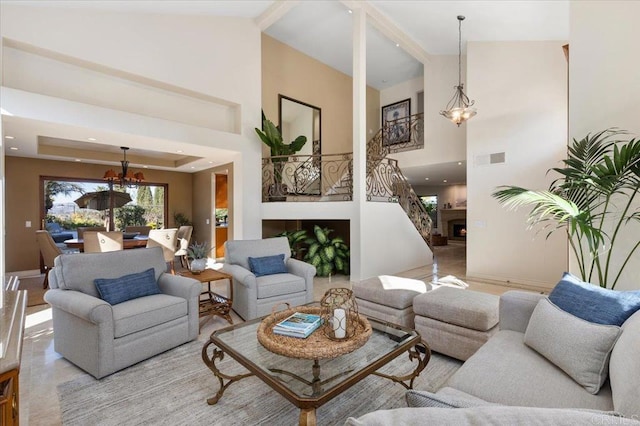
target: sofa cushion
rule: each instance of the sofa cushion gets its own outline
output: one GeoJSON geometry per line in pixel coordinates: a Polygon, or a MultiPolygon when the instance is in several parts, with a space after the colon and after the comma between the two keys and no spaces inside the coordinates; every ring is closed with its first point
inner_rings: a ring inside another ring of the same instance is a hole
{"type": "Polygon", "coordinates": [[[101,299],[113,305],[137,298],[161,293],[154,276],[154,271],[152,267],[146,270],[147,271],[122,276],[122,277],[108,279],[98,278],[94,280],[96,286],[101,299]]]}
{"type": "Polygon", "coordinates": [[[251,270],[248,260],[248,256],[259,257],[268,256],[283,253],[285,262],[291,257],[291,251],[287,237],[275,237],[257,240],[230,240],[225,242],[225,259],[227,263],[239,265],[248,270],[251,270]]]}
{"type": "Polygon", "coordinates": [[[488,331],[498,323],[499,297],[494,295],[456,288],[443,286],[415,297],[413,305],[415,314],[455,325],[480,331],[488,331]]]}
{"type": "Polygon", "coordinates": [[[453,409],[443,408],[400,408],[389,410],[379,410],[368,413],[358,418],[348,417],[345,426],[376,426],[399,425],[408,426],[441,425],[471,426],[482,425],[516,425],[523,426],[544,425],[565,426],[588,425],[630,425],[639,426],[640,422],[634,419],[617,417],[611,413],[592,410],[582,410],[543,408],[495,406],[453,409]]]}
{"type": "Polygon", "coordinates": [[[365,300],[393,308],[398,309],[404,309],[412,306],[414,297],[431,289],[431,285],[419,280],[400,277],[388,276],[379,276],[358,282],[353,283],[353,291],[356,298],[365,300]]]}
{"type": "Polygon", "coordinates": [[[263,299],[278,296],[301,292],[306,290],[305,282],[304,278],[288,273],[278,274],[262,276],[256,278],[257,292],[257,299],[263,299]]]}
{"type": "Polygon", "coordinates": [[[569,273],[565,272],[562,278],[549,295],[549,299],[557,306],[563,310],[587,321],[596,323],[620,326],[634,313],[640,309],[640,291],[620,291],[605,289],[583,281],[569,273]]]}
{"type": "Polygon", "coordinates": [[[54,261],[54,268],[52,272],[56,277],[55,281],[58,288],[66,290],[75,290],[96,297],[100,297],[94,282],[95,278],[116,278],[128,274],[144,271],[149,268],[153,268],[156,281],[166,270],[166,265],[161,247],[153,248],[141,248],[133,250],[123,250],[101,253],[81,253],[58,256],[54,261]]]}
{"type": "Polygon", "coordinates": [[[506,405],[566,408],[583,408],[607,411],[613,410],[610,386],[607,381],[596,395],[591,394],[556,366],[523,343],[524,333],[507,330],[500,330],[490,339],[450,377],[444,386],[449,386],[487,401],[506,405]]]}
{"type": "Polygon", "coordinates": [[[114,337],[118,338],[162,324],[187,315],[188,311],[187,300],[183,298],[164,294],[157,294],[123,302],[112,307],[114,323],[114,337]]]}
{"type": "Polygon", "coordinates": [[[284,254],[279,254],[277,255],[258,257],[248,257],[251,272],[257,277],[276,274],[285,273],[289,272],[284,262],[284,254]]]}
{"type": "Polygon", "coordinates": [[[404,394],[408,407],[430,407],[453,408],[464,408],[482,406],[497,405],[449,387],[439,389],[435,394],[430,392],[414,390],[409,390],[404,394]]]}
{"type": "Polygon", "coordinates": [[[533,312],[524,336],[524,343],[542,355],[565,372],[592,394],[596,394],[608,376],[610,354],[621,331],[619,327],[592,323],[572,315],[555,306],[551,301],[545,298],[539,301],[533,312]]]}
{"type": "Polygon", "coordinates": [[[610,358],[609,378],[612,390],[614,410],[626,416],[640,419],[640,405],[639,401],[640,387],[640,311],[629,318],[622,326],[622,333],[615,345],[610,358]]]}

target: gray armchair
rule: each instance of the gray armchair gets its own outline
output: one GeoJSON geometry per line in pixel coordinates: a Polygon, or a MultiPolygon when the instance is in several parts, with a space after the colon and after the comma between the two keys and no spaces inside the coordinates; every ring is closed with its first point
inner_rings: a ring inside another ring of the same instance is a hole
{"type": "Polygon", "coordinates": [[[315,267],[299,260],[291,258],[291,251],[286,236],[259,240],[234,240],[225,242],[225,263],[223,271],[233,276],[233,310],[244,319],[248,320],[270,314],[274,305],[286,302],[294,306],[313,302],[313,278],[316,273],[315,267]],[[288,272],[257,277],[251,271],[248,258],[270,256],[284,253],[284,260],[288,272]]]}
{"type": "Polygon", "coordinates": [[[199,296],[202,285],[196,280],[165,273],[166,265],[161,247],[145,249],[125,250],[101,253],[86,253],[58,256],[49,275],[50,290],[46,292],[44,298],[52,306],[55,350],[68,360],[98,379],[172,348],[197,338],[199,330],[199,296]],[[112,305],[100,298],[94,280],[98,278],[116,278],[153,268],[155,278],[161,293],[141,297],[112,305]]]}

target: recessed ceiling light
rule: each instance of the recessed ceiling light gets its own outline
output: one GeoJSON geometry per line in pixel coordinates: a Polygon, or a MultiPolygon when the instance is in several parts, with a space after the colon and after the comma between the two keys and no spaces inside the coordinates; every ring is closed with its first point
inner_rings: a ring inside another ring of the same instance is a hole
{"type": "Polygon", "coordinates": [[[81,162],[81,159],[77,159],[76,157],[75,161],[77,162],[81,162]]]}
{"type": "Polygon", "coordinates": [[[175,152],[179,153],[183,153],[183,150],[178,150],[175,152]]]}
{"type": "Polygon", "coordinates": [[[350,9],[348,9],[348,13],[351,14],[354,12],[350,9]]]}
{"type": "Polygon", "coordinates": [[[400,47],[400,44],[398,43],[396,43],[396,47],[400,47]]]}
{"type": "Polygon", "coordinates": [[[146,169],[149,167],[146,165],[141,166],[146,169]]]}
{"type": "Polygon", "coordinates": [[[9,148],[11,149],[10,150],[16,151],[20,149],[18,148],[13,146],[9,148]]]}
{"type": "Polygon", "coordinates": [[[90,141],[96,141],[97,139],[92,137],[88,137],[87,140],[90,141]]]}
{"type": "Polygon", "coordinates": [[[462,165],[463,163],[462,162],[458,162],[458,165],[462,165]]]}
{"type": "Polygon", "coordinates": [[[427,181],[430,179],[427,177],[424,179],[427,181]]]}
{"type": "Polygon", "coordinates": [[[16,138],[14,136],[6,135],[5,138],[6,139],[12,140],[16,138]]]}
{"type": "Polygon", "coordinates": [[[444,183],[448,183],[447,182],[446,178],[445,180],[443,180],[444,183]]]}
{"type": "Polygon", "coordinates": [[[195,169],[195,167],[193,166],[189,167],[192,169],[195,169]]]}

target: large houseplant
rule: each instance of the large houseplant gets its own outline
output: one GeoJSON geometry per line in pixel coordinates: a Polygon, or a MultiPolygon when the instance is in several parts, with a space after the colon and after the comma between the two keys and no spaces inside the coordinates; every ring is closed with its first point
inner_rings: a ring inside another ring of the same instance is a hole
{"type": "Polygon", "coordinates": [[[283,185],[283,168],[288,160],[288,156],[296,153],[301,150],[307,140],[306,136],[301,135],[288,144],[284,143],[282,135],[279,127],[269,120],[263,115],[263,129],[254,128],[256,132],[264,144],[268,146],[270,149],[274,171],[274,185],[270,195],[285,195],[289,191],[284,183],[283,185]]]}
{"type": "Polygon", "coordinates": [[[341,272],[348,276],[349,272],[349,248],[341,237],[330,238],[330,234],[333,230],[315,225],[313,231],[314,235],[305,241],[308,245],[307,252],[304,257],[304,261],[311,264],[316,267],[317,275],[323,277],[329,276],[336,272],[341,272]]]}
{"type": "Polygon", "coordinates": [[[629,223],[639,221],[640,213],[634,200],[640,189],[640,139],[624,140],[618,138],[626,132],[609,129],[585,136],[582,140],[574,140],[569,147],[569,158],[563,161],[564,167],[551,169],[562,176],[552,182],[548,190],[535,191],[515,186],[503,186],[492,195],[507,207],[533,206],[527,220],[531,226],[538,225],[547,231],[547,236],[558,230],[566,232],[569,238],[569,243],[577,261],[582,280],[592,282],[596,277],[601,287],[614,289],[625,267],[640,245],[640,240],[629,247],[616,243],[629,223]],[[624,260],[615,273],[612,258],[614,245],[617,252],[621,252],[624,260]]]}

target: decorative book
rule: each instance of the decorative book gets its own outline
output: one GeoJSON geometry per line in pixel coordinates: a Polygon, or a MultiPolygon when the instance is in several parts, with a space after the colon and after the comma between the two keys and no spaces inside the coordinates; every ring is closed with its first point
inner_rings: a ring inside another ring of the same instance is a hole
{"type": "Polygon", "coordinates": [[[322,324],[321,316],[313,314],[296,312],[275,325],[272,330],[276,334],[300,338],[306,338],[322,324]]]}

